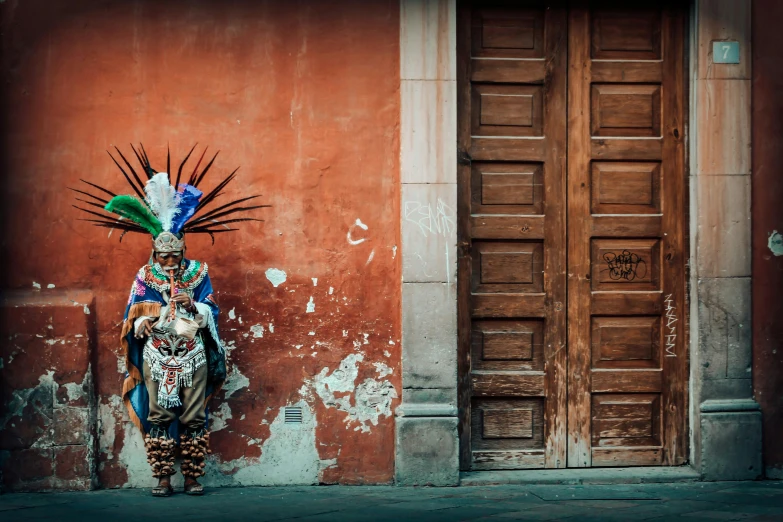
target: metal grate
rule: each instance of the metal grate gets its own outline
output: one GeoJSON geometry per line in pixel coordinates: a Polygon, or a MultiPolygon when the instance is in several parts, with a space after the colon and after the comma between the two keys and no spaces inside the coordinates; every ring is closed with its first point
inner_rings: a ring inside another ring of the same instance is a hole
{"type": "Polygon", "coordinates": [[[302,407],[285,407],[284,412],[285,424],[301,424],[303,419],[302,414],[302,407]]]}

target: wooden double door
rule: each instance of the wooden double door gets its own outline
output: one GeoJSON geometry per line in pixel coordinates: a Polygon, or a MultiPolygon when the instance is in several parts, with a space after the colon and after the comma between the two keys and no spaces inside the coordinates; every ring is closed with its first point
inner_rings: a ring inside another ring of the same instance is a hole
{"type": "Polygon", "coordinates": [[[687,454],[687,361],[685,317],[686,205],[684,154],[686,122],[685,89],[685,2],[494,2],[464,2],[458,8],[459,347],[461,467],[470,470],[683,464],[687,454]]]}

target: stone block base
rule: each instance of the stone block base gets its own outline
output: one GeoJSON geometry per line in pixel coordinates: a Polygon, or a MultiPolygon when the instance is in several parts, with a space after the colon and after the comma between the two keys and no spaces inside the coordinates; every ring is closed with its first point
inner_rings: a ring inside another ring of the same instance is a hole
{"type": "Polygon", "coordinates": [[[718,401],[706,401],[701,406],[701,471],[705,480],[753,480],[761,477],[763,473],[762,461],[761,414],[756,403],[751,400],[744,401],[719,401],[725,404],[718,404],[718,401]],[[729,403],[737,403],[735,408],[729,403]]]}
{"type": "Polygon", "coordinates": [[[397,485],[410,486],[414,485],[447,486],[455,486],[459,484],[459,446],[456,417],[397,417],[396,424],[395,480],[397,485]]]}
{"type": "Polygon", "coordinates": [[[0,296],[0,394],[3,421],[0,425],[0,490],[11,491],[91,490],[96,485],[96,404],[90,360],[95,328],[94,297],[89,291],[48,290],[3,292],[0,296]]]}

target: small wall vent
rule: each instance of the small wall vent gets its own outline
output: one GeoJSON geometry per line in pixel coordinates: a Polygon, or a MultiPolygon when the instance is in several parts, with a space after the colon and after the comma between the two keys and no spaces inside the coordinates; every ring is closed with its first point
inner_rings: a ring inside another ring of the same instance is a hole
{"type": "Polygon", "coordinates": [[[301,424],[303,419],[302,407],[284,407],[284,419],[286,424],[301,424]]]}

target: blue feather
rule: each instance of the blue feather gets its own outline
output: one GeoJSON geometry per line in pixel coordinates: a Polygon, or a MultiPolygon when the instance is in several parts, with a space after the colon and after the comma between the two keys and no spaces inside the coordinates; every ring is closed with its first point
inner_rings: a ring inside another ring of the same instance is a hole
{"type": "Polygon", "coordinates": [[[175,234],[179,234],[187,221],[193,216],[195,212],[203,193],[194,186],[187,184],[179,184],[180,195],[177,207],[179,211],[173,219],[171,232],[175,234]]]}

